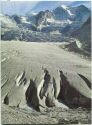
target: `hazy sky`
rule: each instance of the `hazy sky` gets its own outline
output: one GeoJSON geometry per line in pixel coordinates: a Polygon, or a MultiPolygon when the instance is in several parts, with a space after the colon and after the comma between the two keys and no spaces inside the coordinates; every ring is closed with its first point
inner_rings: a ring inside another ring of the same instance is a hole
{"type": "MultiPolygon", "coordinates": [[[[7,0],[2,0],[1,5],[1,12],[2,14],[6,14],[13,15],[13,14],[24,15],[28,12],[39,12],[39,11],[48,9],[50,10],[57,6],[59,6],[61,4],[69,5],[75,1],[76,3],[77,1],[77,6],[78,4],[78,0],[76,1],[75,0],[71,1],[65,0],[67,1],[63,0],[64,1],[60,0],[59,1],[49,0],[45,0],[47,1],[39,0],[41,1],[33,0],[34,1],[30,0],[26,0],[28,1],[22,0],[15,0],[17,1],[13,0],[9,0],[5,1],[7,0]]],[[[89,5],[90,7],[90,2],[86,1],[87,2],[83,5],[88,5],[86,6],[90,8],[89,5]]],[[[79,1],[79,5],[82,1],[84,2],[84,0],[83,0],[79,1]]]]}
{"type": "Polygon", "coordinates": [[[0,0],[3,1],[32,1],[30,2],[34,3],[34,1],[92,1],[90,0],[0,0]]]}

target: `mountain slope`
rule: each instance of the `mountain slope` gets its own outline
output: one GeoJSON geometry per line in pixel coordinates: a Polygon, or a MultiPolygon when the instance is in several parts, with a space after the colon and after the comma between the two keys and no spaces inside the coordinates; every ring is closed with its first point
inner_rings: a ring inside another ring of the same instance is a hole
{"type": "Polygon", "coordinates": [[[81,5],[77,7],[72,7],[71,11],[71,13],[72,11],[75,16],[75,18],[73,18],[77,21],[85,22],[90,15],[90,11],[86,6],[82,5],[81,5]]]}
{"type": "Polygon", "coordinates": [[[16,27],[16,22],[9,17],[10,16],[0,15],[0,20],[2,25],[0,26],[7,28],[11,28],[16,27]]]}
{"type": "Polygon", "coordinates": [[[78,39],[79,39],[82,44],[82,49],[86,50],[87,51],[91,51],[91,17],[88,18],[88,19],[81,28],[76,31],[72,33],[72,36],[78,39]]]}
{"type": "Polygon", "coordinates": [[[53,11],[54,15],[55,13],[55,18],[58,20],[64,20],[68,19],[72,16],[74,15],[71,13],[70,8],[64,5],[58,7],[54,10],[53,11]]]}
{"type": "Polygon", "coordinates": [[[0,15],[1,27],[1,35],[4,35],[6,31],[7,32],[13,30],[18,29],[17,23],[10,17],[5,15],[0,14],[2,15],[0,15]]]}

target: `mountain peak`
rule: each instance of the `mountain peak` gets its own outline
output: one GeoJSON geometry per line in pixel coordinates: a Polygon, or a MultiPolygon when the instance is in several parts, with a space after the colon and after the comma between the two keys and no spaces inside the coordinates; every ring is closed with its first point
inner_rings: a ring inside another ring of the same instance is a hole
{"type": "Polygon", "coordinates": [[[65,5],[61,5],[62,8],[66,10],[69,8],[65,5]]]}
{"type": "Polygon", "coordinates": [[[84,5],[78,5],[80,6],[76,7],[76,11],[86,13],[84,14],[89,13],[90,13],[90,10],[84,5]]]}
{"type": "Polygon", "coordinates": [[[80,5],[76,8],[80,9],[84,9],[89,10],[86,6],[82,4],[83,5],[80,5]]]}
{"type": "Polygon", "coordinates": [[[80,5],[79,6],[79,7],[83,7],[86,8],[86,6],[82,4],[80,5]]]}

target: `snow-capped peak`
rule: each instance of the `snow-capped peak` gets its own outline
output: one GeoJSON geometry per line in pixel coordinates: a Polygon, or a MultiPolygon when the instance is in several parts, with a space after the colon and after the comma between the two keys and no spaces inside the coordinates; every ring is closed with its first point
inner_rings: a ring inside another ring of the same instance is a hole
{"type": "Polygon", "coordinates": [[[38,14],[34,12],[31,14],[36,15],[38,14]]]}
{"type": "Polygon", "coordinates": [[[69,8],[65,5],[61,5],[62,8],[66,10],[69,8]]]}
{"type": "Polygon", "coordinates": [[[73,15],[69,9],[70,8],[65,5],[61,5],[62,8],[67,11],[70,16],[72,16],[73,15]]]}

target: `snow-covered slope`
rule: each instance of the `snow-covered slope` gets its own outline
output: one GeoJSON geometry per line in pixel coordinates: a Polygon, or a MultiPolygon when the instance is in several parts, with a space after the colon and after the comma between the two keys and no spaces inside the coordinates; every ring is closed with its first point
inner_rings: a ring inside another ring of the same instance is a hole
{"type": "Polygon", "coordinates": [[[72,14],[68,6],[64,5],[61,5],[62,8],[67,11],[70,16],[75,15],[73,14],[72,14]]]}
{"type": "Polygon", "coordinates": [[[0,14],[0,16],[1,26],[7,28],[13,28],[17,27],[17,25],[15,21],[13,20],[8,16],[6,16],[2,14],[0,14]]]}

